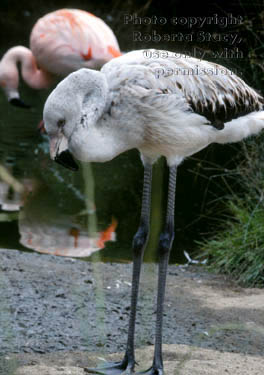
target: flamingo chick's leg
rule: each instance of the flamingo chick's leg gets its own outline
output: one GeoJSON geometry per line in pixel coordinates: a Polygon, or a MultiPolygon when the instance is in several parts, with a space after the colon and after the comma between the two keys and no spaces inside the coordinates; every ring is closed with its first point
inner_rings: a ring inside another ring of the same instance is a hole
{"type": "Polygon", "coordinates": [[[145,248],[149,237],[150,219],[151,193],[152,171],[152,164],[144,164],[144,179],[140,224],[138,229],[134,237],[132,246],[133,252],[133,273],[132,280],[131,303],[129,323],[127,343],[126,351],[123,360],[119,362],[107,363],[103,367],[92,369],[85,368],[85,372],[93,374],[111,375],[126,374],[130,374],[134,373],[135,360],[134,349],[134,337],[135,331],[136,311],[138,296],[139,285],[141,266],[145,248]]]}
{"type": "Polygon", "coordinates": [[[164,375],[163,365],[162,354],[162,332],[163,312],[165,291],[167,270],[170,252],[174,238],[174,214],[175,200],[176,184],[177,166],[171,166],[170,169],[168,197],[166,221],[165,228],[163,232],[161,233],[159,243],[159,268],[158,283],[157,306],[156,328],[155,341],[154,357],[152,367],[145,371],[136,374],[164,375]]]}

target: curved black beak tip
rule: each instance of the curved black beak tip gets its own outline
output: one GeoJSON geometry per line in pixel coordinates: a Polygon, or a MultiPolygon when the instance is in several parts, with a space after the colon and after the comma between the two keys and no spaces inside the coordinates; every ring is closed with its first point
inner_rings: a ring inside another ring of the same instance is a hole
{"type": "Polygon", "coordinates": [[[13,105],[14,106],[22,108],[26,108],[27,109],[31,108],[31,106],[25,103],[19,98],[14,98],[10,100],[9,99],[9,103],[13,105]]]}
{"type": "Polygon", "coordinates": [[[69,150],[65,150],[58,155],[57,154],[54,160],[58,163],[66,168],[71,170],[74,171],[78,171],[79,167],[77,163],[75,161],[72,155],[69,150]]]}

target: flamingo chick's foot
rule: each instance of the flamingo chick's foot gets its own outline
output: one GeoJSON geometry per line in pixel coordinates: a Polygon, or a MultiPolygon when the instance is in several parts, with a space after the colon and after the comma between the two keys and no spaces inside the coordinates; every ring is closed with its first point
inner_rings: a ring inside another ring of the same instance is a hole
{"type": "Polygon", "coordinates": [[[164,373],[163,368],[158,368],[155,366],[153,366],[147,370],[140,372],[138,372],[134,375],[164,375],[164,373]]]}
{"type": "Polygon", "coordinates": [[[122,375],[120,374],[127,375],[134,374],[134,361],[129,362],[127,358],[125,357],[122,361],[118,362],[109,362],[105,363],[102,367],[92,368],[85,368],[84,371],[89,374],[114,375],[122,375]]]}

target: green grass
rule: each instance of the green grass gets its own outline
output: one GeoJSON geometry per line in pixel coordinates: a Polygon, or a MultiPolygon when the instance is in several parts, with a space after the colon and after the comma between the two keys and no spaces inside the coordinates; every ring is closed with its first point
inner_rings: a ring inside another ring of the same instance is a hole
{"type": "Polygon", "coordinates": [[[225,228],[221,231],[212,239],[206,242],[202,245],[203,255],[207,257],[209,261],[209,269],[217,272],[229,274],[242,285],[247,286],[264,286],[264,210],[262,201],[251,210],[239,199],[235,202],[231,201],[228,205],[233,217],[226,221],[225,228]]]}
{"type": "Polygon", "coordinates": [[[222,217],[220,227],[212,238],[199,244],[202,251],[202,257],[208,258],[208,268],[212,271],[231,275],[240,284],[244,286],[251,286],[264,287],[264,151],[264,136],[260,135],[259,137],[250,139],[244,143],[240,157],[240,163],[234,172],[238,183],[236,189],[232,188],[232,195],[225,197],[225,202],[226,209],[224,217],[222,217]]]}

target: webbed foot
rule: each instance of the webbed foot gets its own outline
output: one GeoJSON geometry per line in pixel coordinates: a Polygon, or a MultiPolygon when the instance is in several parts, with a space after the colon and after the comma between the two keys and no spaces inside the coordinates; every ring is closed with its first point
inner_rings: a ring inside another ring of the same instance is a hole
{"type": "Polygon", "coordinates": [[[141,372],[137,372],[135,375],[164,375],[164,373],[163,368],[157,368],[157,367],[153,365],[148,369],[146,370],[141,372]]]}
{"type": "Polygon", "coordinates": [[[95,368],[85,368],[84,371],[89,374],[113,375],[120,375],[122,374],[127,375],[134,374],[134,368],[135,364],[134,360],[130,360],[125,356],[123,360],[119,362],[107,362],[101,367],[102,366],[95,368]]]}

